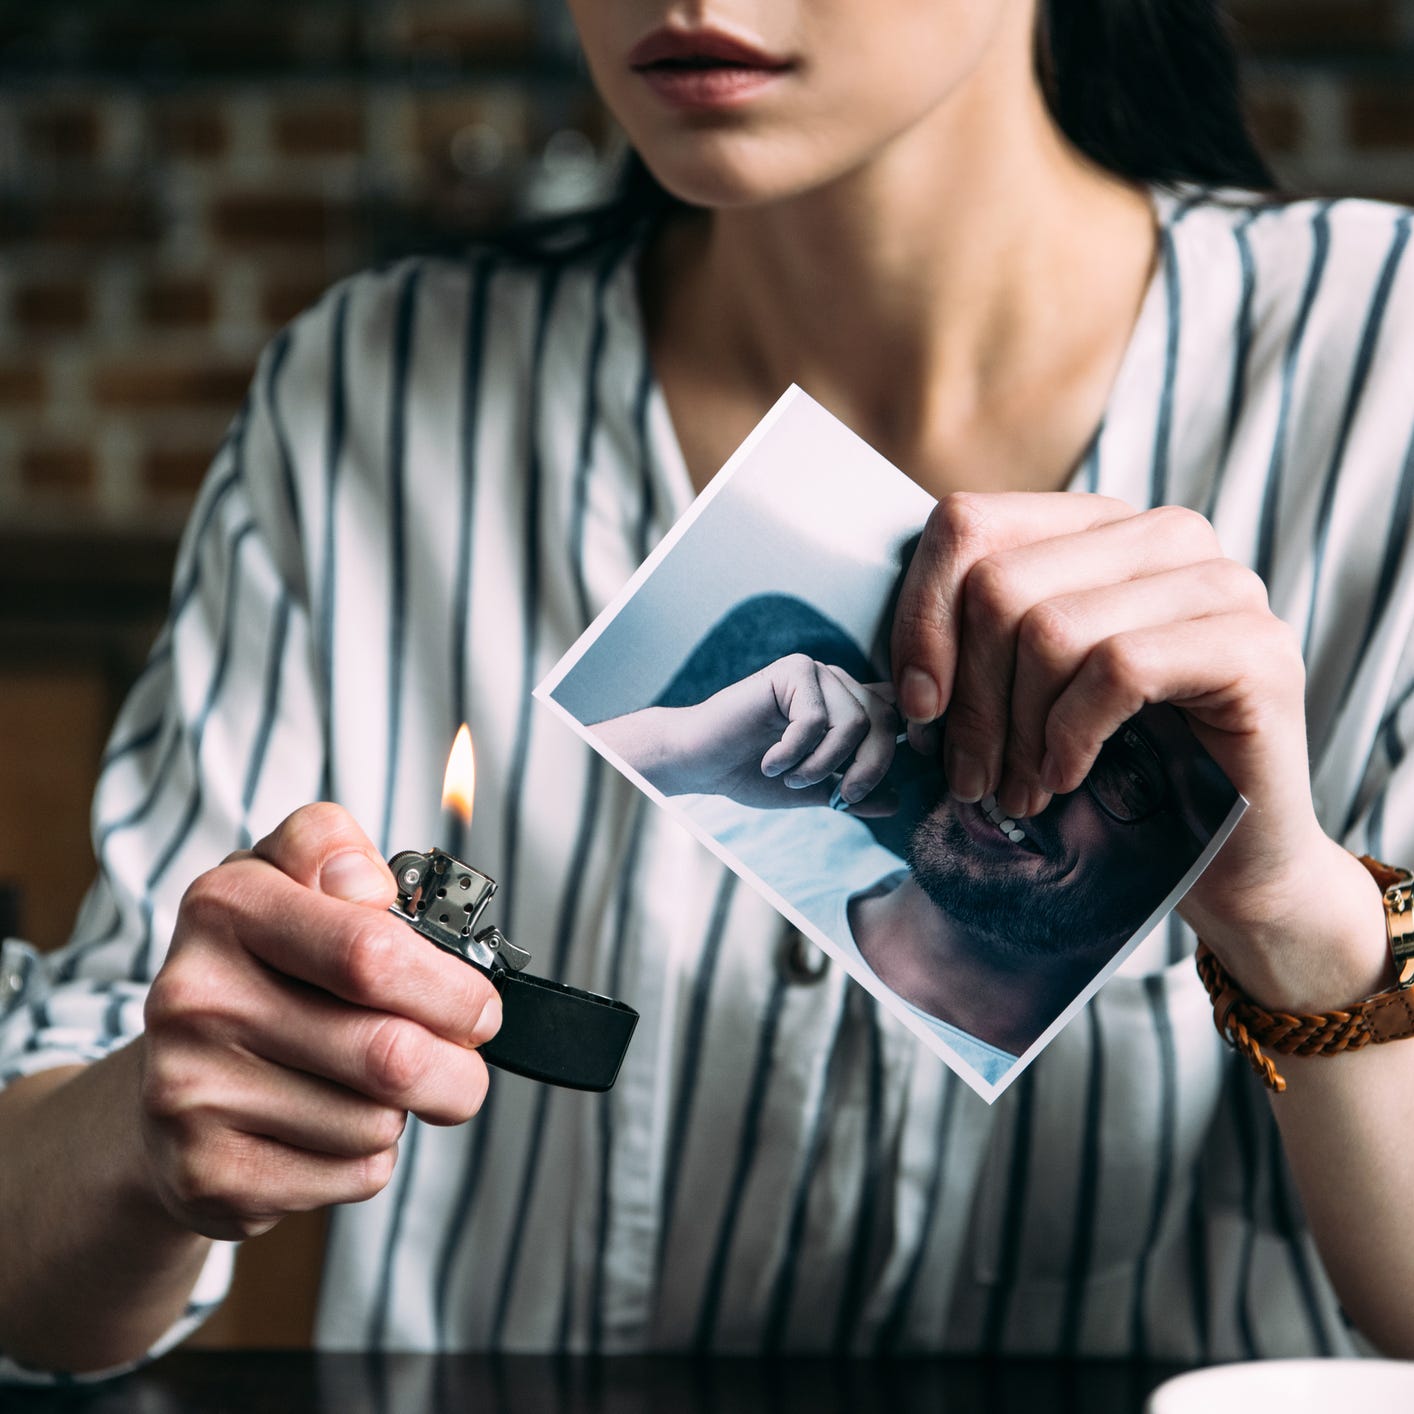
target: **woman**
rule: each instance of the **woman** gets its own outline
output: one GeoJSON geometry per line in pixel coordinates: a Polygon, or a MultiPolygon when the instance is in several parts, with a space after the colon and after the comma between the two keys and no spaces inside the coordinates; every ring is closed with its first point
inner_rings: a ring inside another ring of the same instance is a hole
{"type": "Polygon", "coordinates": [[[1410,418],[1398,379],[1414,287],[1401,262],[1409,217],[1367,204],[1279,206],[1165,183],[1263,184],[1231,99],[1231,62],[1206,4],[1031,1],[703,7],[573,4],[596,82],[661,188],[577,248],[527,259],[488,249],[466,264],[415,262],[344,285],[276,342],[202,496],[179,566],[172,622],[119,724],[96,807],[102,874],[55,979],[12,950],[18,1006],[6,1020],[2,1216],[32,1242],[0,1275],[0,1345],[25,1365],[88,1371],[134,1359],[219,1290],[228,1239],[263,1230],[289,1210],[342,1202],[334,1223],[318,1335],[327,1346],[1081,1351],[1193,1358],[1350,1349],[1362,1334],[1390,1350],[1414,1350],[1409,1244],[1398,1236],[1414,1045],[1289,1061],[1272,1129],[1252,1077],[1221,1048],[1182,926],[1150,942],[993,1110],[981,1105],[839,975],[808,965],[771,912],[530,706],[529,692],[786,384],[796,380],[941,499],[901,599],[893,642],[894,681],[917,746],[941,751],[954,794],[1024,814],[1078,785],[1103,738],[1145,701],[1174,701],[1254,807],[1183,909],[1243,990],[1269,1007],[1325,1012],[1390,985],[1380,891],[1342,844],[1414,860],[1405,736],[1411,570],[1401,489],[1410,418]],[[383,856],[434,836],[502,881],[501,924],[551,976],[627,998],[644,1016],[617,1089],[598,1102],[486,1075],[475,1052],[499,1013],[471,971],[397,931],[383,856]],[[439,835],[435,782],[460,719],[470,719],[482,773],[470,838],[439,835]]]}

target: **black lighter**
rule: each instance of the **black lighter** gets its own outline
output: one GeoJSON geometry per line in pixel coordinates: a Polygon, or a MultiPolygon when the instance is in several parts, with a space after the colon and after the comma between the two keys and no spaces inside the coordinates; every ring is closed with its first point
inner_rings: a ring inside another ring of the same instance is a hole
{"type": "Polygon", "coordinates": [[[390,910],[428,940],[488,975],[501,995],[503,1014],[501,1030],[479,1050],[489,1065],[542,1082],[580,1090],[603,1091],[613,1086],[639,1016],[627,1004],[526,973],[531,954],[512,945],[494,925],[477,929],[478,918],[497,890],[496,881],[435,847],[425,853],[402,851],[388,861],[398,887],[398,900],[390,910]]]}

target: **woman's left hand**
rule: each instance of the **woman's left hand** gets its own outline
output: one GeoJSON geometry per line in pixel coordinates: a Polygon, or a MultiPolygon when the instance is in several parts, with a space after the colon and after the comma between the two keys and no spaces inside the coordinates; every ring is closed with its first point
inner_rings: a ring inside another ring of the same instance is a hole
{"type": "Polygon", "coordinates": [[[1195,735],[1251,805],[1233,836],[1185,900],[1184,913],[1219,952],[1289,939],[1293,918],[1310,919],[1312,879],[1335,882],[1379,903],[1363,870],[1328,838],[1316,819],[1309,783],[1304,704],[1304,667],[1295,633],[1271,611],[1260,577],[1224,555],[1211,525],[1194,511],[1171,507],[1139,512],[1118,501],[1084,494],[957,494],[946,496],[932,512],[898,600],[890,645],[898,702],[918,749],[941,749],[950,789],[964,801],[993,793],[1010,816],[1037,814],[1057,794],[1079,788],[1105,740],[1147,703],[1170,703],[1183,710],[1195,735]]]}

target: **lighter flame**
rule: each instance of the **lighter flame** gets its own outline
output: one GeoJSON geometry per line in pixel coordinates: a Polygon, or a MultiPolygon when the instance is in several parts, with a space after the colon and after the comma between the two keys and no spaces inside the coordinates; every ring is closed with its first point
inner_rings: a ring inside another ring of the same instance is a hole
{"type": "Polygon", "coordinates": [[[464,722],[457,733],[449,755],[443,782],[442,805],[444,809],[453,809],[459,814],[465,826],[469,829],[472,820],[476,781],[475,759],[469,728],[464,722]]]}

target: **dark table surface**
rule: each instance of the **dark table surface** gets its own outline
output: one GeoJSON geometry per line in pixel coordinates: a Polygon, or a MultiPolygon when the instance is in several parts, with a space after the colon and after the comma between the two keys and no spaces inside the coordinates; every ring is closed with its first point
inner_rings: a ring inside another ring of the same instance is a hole
{"type": "Polygon", "coordinates": [[[376,1357],[257,1351],[253,1352],[178,1352],[144,1370],[100,1386],[45,1390],[0,1389],[0,1409],[9,1414],[80,1410],[87,1414],[409,1414],[750,1414],[1035,1414],[1139,1414],[1148,1393],[1179,1367],[1116,1362],[910,1360],[876,1361],[707,1359],[626,1356],[599,1360],[524,1356],[404,1355],[376,1357]]]}

